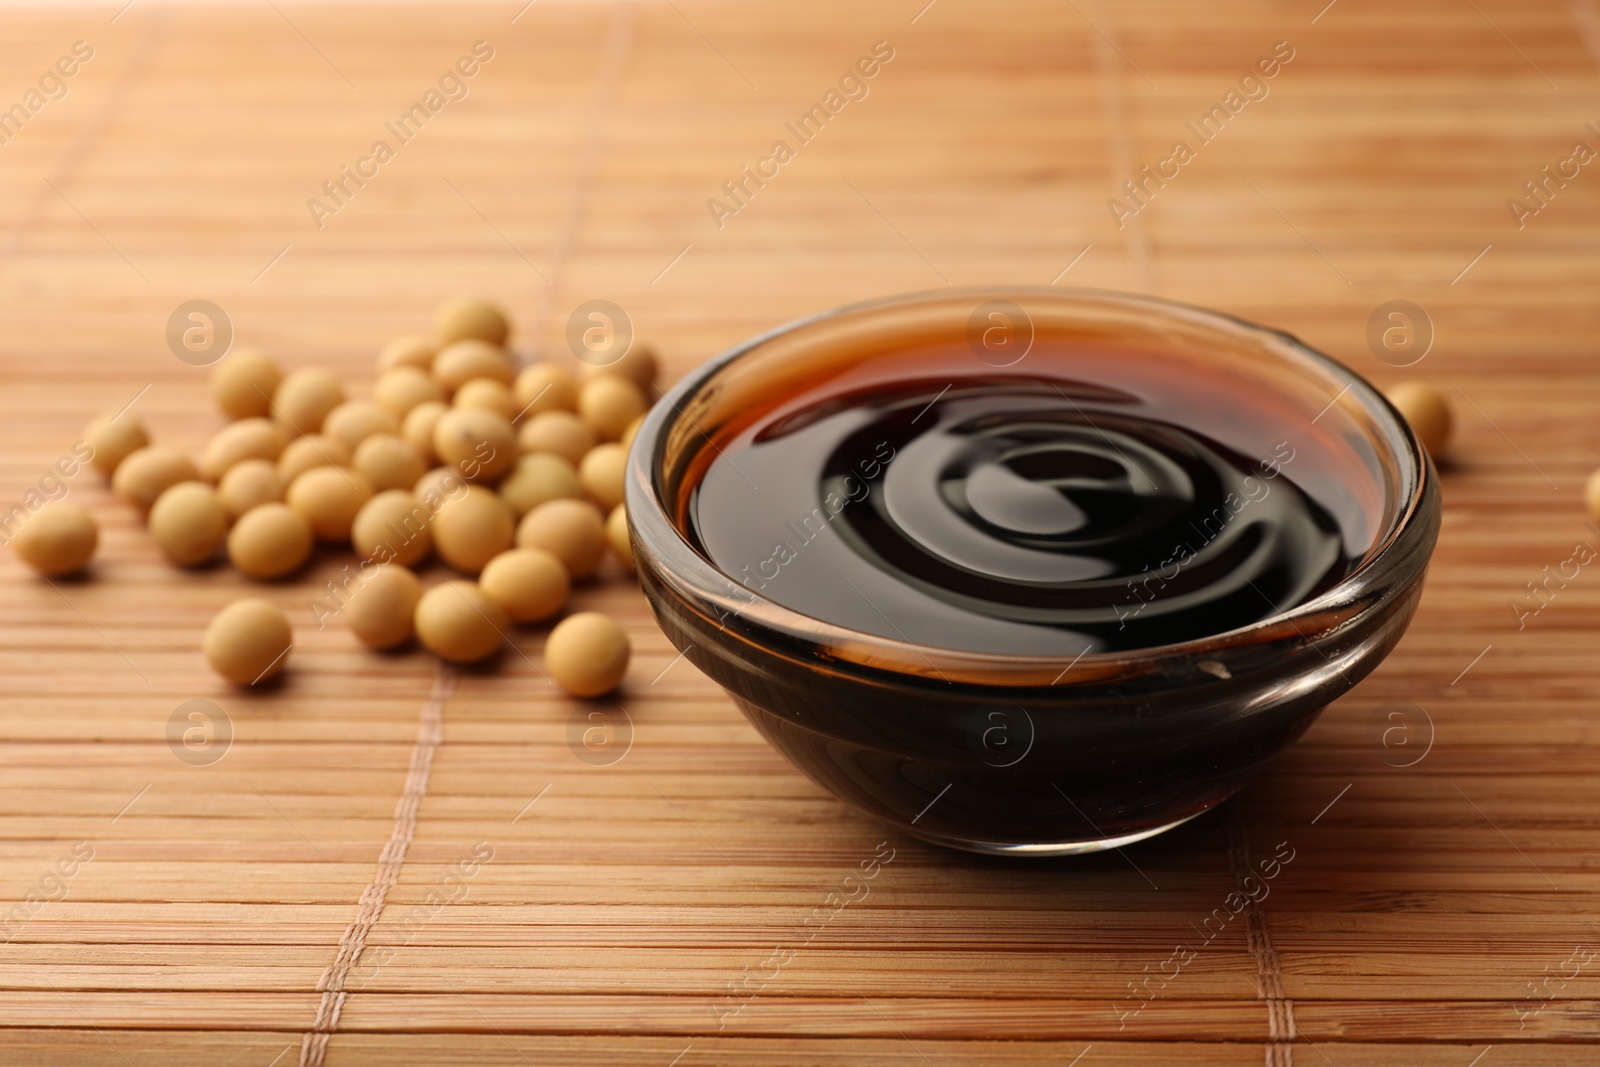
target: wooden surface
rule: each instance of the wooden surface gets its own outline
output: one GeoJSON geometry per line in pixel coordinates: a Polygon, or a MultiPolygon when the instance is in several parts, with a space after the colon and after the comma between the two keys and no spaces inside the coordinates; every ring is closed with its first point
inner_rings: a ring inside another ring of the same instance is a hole
{"type": "MultiPolygon", "coordinates": [[[[160,440],[197,448],[218,426],[199,370],[172,357],[162,335],[171,309],[194,297],[221,303],[244,341],[370,387],[373,352],[390,335],[424,329],[441,295],[484,290],[513,308],[523,348],[561,349],[566,315],[583,299],[616,300],[678,373],[754,331],[857,298],[950,284],[1051,283],[1151,291],[1287,328],[1384,384],[1415,376],[1449,392],[1459,419],[1439,550],[1418,619],[1397,651],[1259,782],[1223,810],[1120,854],[1036,864],[972,859],[902,839],[848,812],[787,766],[656,630],[636,589],[619,579],[581,589],[575,601],[625,618],[637,651],[619,704],[634,724],[631,750],[608,768],[580,762],[566,739],[590,708],[556,696],[537,674],[543,631],[526,629],[493,669],[464,672],[449,700],[405,864],[350,979],[326,1063],[929,1064],[1576,1064],[1600,1057],[1600,724],[1600,563],[1580,569],[1521,630],[1510,602],[1600,532],[1585,522],[1581,482],[1599,459],[1600,173],[1587,166],[1520,230],[1505,203],[1600,121],[1600,19],[1591,0],[1115,2],[678,3],[173,7],[136,4],[0,10],[0,102],[10,103],[79,39],[95,56],[0,152],[0,485],[8,509],[69,449],[89,416],[130,402],[160,440]],[[480,38],[495,58],[321,230],[304,203],[480,38]],[[1121,230],[1105,201],[1283,39],[1296,57],[1121,230]],[[881,39],[894,60],[719,231],[705,204],[881,39]],[[1422,304],[1438,334],[1423,362],[1397,371],[1368,350],[1367,317],[1393,298],[1422,304]],[[1262,899],[1204,944],[1201,924],[1281,841],[1294,851],[1262,899]],[[802,924],[884,840],[895,858],[808,943],[802,924]],[[494,850],[444,908],[414,910],[481,841],[494,850]]],[[[250,587],[225,568],[176,574],[95,475],[67,482],[104,528],[93,577],[50,586],[5,557],[0,582],[0,898],[48,897],[0,948],[0,1061],[33,1064],[296,1064],[319,1013],[319,988],[389,842],[436,666],[424,653],[369,656],[336,623],[317,631],[305,601],[346,559],[329,551],[299,580],[265,588],[295,619],[297,647],[284,685],[241,695],[213,678],[196,649],[210,614],[250,587]],[[221,705],[235,736],[220,762],[186,765],[166,743],[169,716],[191,698],[221,705]],[[81,841],[94,855],[58,885],[47,873],[81,841]]]]}

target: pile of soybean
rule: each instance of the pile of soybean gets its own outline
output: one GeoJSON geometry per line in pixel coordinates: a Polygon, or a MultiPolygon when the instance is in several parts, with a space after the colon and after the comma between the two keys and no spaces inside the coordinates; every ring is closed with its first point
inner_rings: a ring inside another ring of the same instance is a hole
{"type": "MultiPolygon", "coordinates": [[[[505,313],[485,299],[457,298],[439,308],[433,336],[402,336],[382,349],[372,399],[350,399],[343,385],[326,370],[310,368],[288,372],[257,350],[235,349],[213,370],[211,390],[230,423],[210,440],[197,460],[178,449],[151,443],[142,425],[128,414],[96,418],[84,436],[117,495],[140,512],[163,555],[180,568],[205,565],[222,552],[241,573],[262,582],[285,578],[304,566],[318,541],[352,546],[359,562],[339,588],[328,582],[331,606],[361,643],[382,650],[416,639],[439,657],[458,664],[483,661],[500,649],[511,625],[544,622],[565,610],[573,583],[593,577],[608,549],[631,571],[633,562],[622,501],[626,450],[643,419],[657,372],[655,356],[638,344],[610,366],[584,366],[578,377],[551,363],[534,363],[519,371],[505,347],[510,327],[505,313]],[[413,569],[434,555],[463,576],[424,589],[413,569]]],[[[234,602],[215,617],[205,635],[203,653],[216,672],[234,684],[255,685],[281,672],[292,646],[292,630],[281,610],[262,598],[234,602]]],[[[613,690],[626,672],[631,647],[621,626],[601,613],[566,616],[547,636],[545,654],[547,673],[570,694],[591,698],[613,690]]],[[[57,502],[32,517],[13,542],[23,560],[47,575],[67,574],[87,564],[98,541],[94,520],[79,506],[57,502]]]]}

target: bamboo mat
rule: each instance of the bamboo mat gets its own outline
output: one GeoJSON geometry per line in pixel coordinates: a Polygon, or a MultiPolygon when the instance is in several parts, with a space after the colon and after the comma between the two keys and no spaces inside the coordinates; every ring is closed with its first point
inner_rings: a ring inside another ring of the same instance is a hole
{"type": "Polygon", "coordinates": [[[169,7],[118,3],[0,10],[0,106],[18,99],[80,39],[94,54],[0,151],[0,488],[8,509],[69,449],[89,416],[131,402],[159,440],[197,448],[219,425],[198,369],[167,351],[166,318],[184,300],[217,301],[245,342],[370,388],[373,353],[390,335],[424,329],[441,295],[482,290],[513,308],[523,349],[562,350],[566,316],[581,300],[615,300],[677,374],[754,331],[857,298],[952,284],[1066,284],[1149,291],[1287,328],[1382,383],[1420,377],[1450,394],[1459,420],[1441,540],[1420,613],[1400,648],[1255,785],[1220,811],[1121,853],[1056,862],[1002,862],[937,851],[857,818],[788,767],[658,632],[635,588],[615,575],[574,598],[624,618],[637,652],[619,700],[595,706],[563,699],[538,674],[543,631],[528,629],[493,667],[442,676],[426,654],[368,655],[336,624],[317,630],[305,601],[347,558],[327,551],[296,581],[263,588],[295,620],[297,646],[283,685],[240,694],[208,673],[196,648],[210,615],[250,587],[225,568],[177,574],[91,472],[67,482],[103,525],[93,577],[47,585],[7,557],[0,567],[0,889],[13,917],[0,958],[0,1062],[24,1064],[1082,1064],[1562,1065],[1600,1061],[1600,718],[1600,570],[1585,566],[1520,621],[1511,604],[1599,534],[1582,511],[1582,479],[1599,460],[1600,172],[1582,166],[1520,228],[1506,201],[1600,135],[1600,14],[1591,0],[1121,2],[673,3],[169,7]],[[306,205],[480,39],[494,58],[319,229],[306,205]],[[1282,40],[1294,57],[1120,229],[1105,201],[1179,139],[1282,40]],[[1401,371],[1366,340],[1373,309],[1400,298],[1424,307],[1436,333],[1426,359],[1401,371]],[[174,710],[190,699],[218,704],[232,729],[221,760],[186,763],[167,739],[174,710]],[[785,131],[881,40],[894,56],[808,145],[785,131]],[[782,138],[797,152],[718,229],[706,202],[782,138]],[[1206,919],[1280,842],[1293,853],[1264,898],[1225,924],[1206,919]],[[869,888],[810,937],[801,925],[866,858],[892,853],[869,888]],[[607,715],[624,758],[598,767],[569,741],[607,715]]]}

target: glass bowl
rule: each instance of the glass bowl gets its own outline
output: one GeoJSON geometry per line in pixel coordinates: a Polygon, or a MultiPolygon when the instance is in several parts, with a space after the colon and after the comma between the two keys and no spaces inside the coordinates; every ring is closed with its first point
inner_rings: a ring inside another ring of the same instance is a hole
{"type": "Polygon", "coordinates": [[[685,377],[650,411],[629,453],[626,503],[638,574],[657,621],[675,648],[725,689],[763,736],[805,774],[849,805],[908,834],[946,846],[993,854],[1060,855],[1118,847],[1170,829],[1227,799],[1304,732],[1324,707],[1368,675],[1396,644],[1414,613],[1441,519],[1437,475],[1407,423],[1376,389],[1351,370],[1286,334],[1213,312],[1142,296],[1074,290],[983,289],[916,294],[856,305],[789,324],[736,346],[685,377]],[[787,609],[725,573],[696,548],[688,526],[691,494],[722,440],[798,391],[871,360],[889,359],[922,345],[962,343],[997,369],[1008,364],[985,353],[990,322],[1014,332],[999,339],[1020,349],[1037,331],[1162,362],[1163,376],[1202,395],[1212,382],[1246,383],[1296,429],[1292,478],[1306,491],[1337,495],[1354,511],[1358,551],[1348,575],[1320,595],[1254,624],[1185,642],[1125,651],[1054,656],[932,647],[847,628],[787,609]]]}

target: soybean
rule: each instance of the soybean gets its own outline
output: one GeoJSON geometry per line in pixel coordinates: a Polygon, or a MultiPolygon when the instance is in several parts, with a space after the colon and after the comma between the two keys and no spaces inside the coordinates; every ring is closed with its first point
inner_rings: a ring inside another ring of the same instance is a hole
{"type": "Polygon", "coordinates": [[[573,412],[561,410],[539,412],[525,421],[518,433],[518,447],[523,454],[550,453],[560,456],[576,467],[597,442],[593,431],[573,412]]]}
{"type": "Polygon", "coordinates": [[[212,437],[203,450],[200,463],[201,472],[209,481],[216,482],[234,465],[249,459],[276,461],[288,443],[288,437],[281,423],[267,418],[251,416],[231,423],[212,437]]]}
{"type": "Polygon", "coordinates": [[[92,451],[91,463],[106,476],[111,476],[126,457],[149,444],[148,434],[138,420],[124,413],[119,417],[115,412],[95,417],[83,430],[83,439],[92,451]]]}
{"type": "Polygon", "coordinates": [[[255,685],[272,677],[282,670],[292,648],[292,632],[288,621],[281,610],[266,600],[249,598],[234,602],[217,614],[207,628],[203,643],[203,654],[213,670],[228,681],[241,686],[255,685]]]}
{"type": "Polygon", "coordinates": [[[550,500],[568,498],[582,498],[582,489],[578,473],[568,461],[557,455],[545,453],[520,456],[512,473],[501,482],[498,492],[519,519],[538,506],[550,500]]]}
{"type": "Polygon", "coordinates": [[[560,367],[549,364],[535,364],[523,369],[514,381],[514,394],[520,411],[524,411],[524,417],[548,411],[577,411],[578,388],[570,374],[560,367]]]}
{"type": "Polygon", "coordinates": [[[435,317],[435,333],[442,345],[469,339],[484,341],[494,345],[503,345],[510,332],[509,323],[504,313],[498,306],[486,299],[478,297],[462,296],[447,300],[440,305],[435,317]]]}
{"type": "Polygon", "coordinates": [[[436,513],[444,500],[459,496],[468,485],[457,471],[446,467],[435,467],[424,473],[413,486],[412,494],[432,512],[436,513]]]}
{"type": "Polygon", "coordinates": [[[1423,383],[1407,380],[1398,384],[1388,391],[1388,398],[1407,420],[1431,456],[1437,461],[1447,448],[1453,428],[1453,416],[1448,403],[1438,391],[1423,383]]]}
{"type": "Polygon", "coordinates": [[[635,564],[627,520],[625,504],[619,503],[611,512],[606,521],[605,530],[608,542],[626,568],[631,571],[635,569],[635,564]]]}
{"type": "Polygon", "coordinates": [[[98,543],[98,528],[91,515],[83,507],[69,502],[59,501],[46,505],[27,519],[11,539],[12,547],[19,558],[38,573],[52,578],[83,569],[93,555],[98,543]]]}
{"type": "Polygon", "coordinates": [[[480,486],[470,486],[461,494],[445,501],[433,517],[432,530],[434,545],[439,554],[448,564],[466,573],[477,574],[495,556],[512,546],[515,522],[510,510],[497,494],[480,486]]]}
{"type": "Polygon", "coordinates": [[[236,568],[249,577],[264,580],[279,578],[299,568],[310,557],[314,538],[310,524],[286,504],[273,502],[259,505],[243,514],[228,533],[227,546],[229,559],[236,568]]]}
{"type": "Polygon", "coordinates": [[[441,401],[423,401],[406,414],[402,425],[401,436],[414,449],[425,464],[436,462],[438,458],[433,446],[433,434],[439,420],[450,408],[441,401]]]}
{"type": "Polygon", "coordinates": [[[431,372],[435,382],[450,396],[465,383],[478,378],[492,378],[510,385],[515,377],[515,370],[510,360],[498,346],[480,340],[461,340],[442,349],[434,361],[431,372]]]}
{"type": "Polygon", "coordinates": [[[369,437],[379,433],[398,434],[400,427],[397,417],[374,401],[353,400],[344,402],[329,412],[322,426],[323,433],[340,441],[352,450],[369,437]]]}
{"type": "Polygon", "coordinates": [[[284,502],[306,520],[317,538],[330,542],[349,542],[354,517],[374,494],[372,482],[367,476],[352,468],[323,466],[314,468],[298,476],[288,487],[284,502]]]}
{"type": "Polygon", "coordinates": [[[258,349],[242,348],[231,352],[211,371],[210,384],[213,396],[220,410],[231,419],[265,417],[271,413],[274,395],[282,380],[282,373],[276,362],[258,349]]]}
{"type": "Polygon", "coordinates": [[[618,506],[623,500],[627,459],[627,450],[617,442],[598,445],[585,456],[578,470],[578,476],[585,490],[607,512],[618,506]]]}
{"type": "Polygon", "coordinates": [[[475,575],[492,559],[511,546],[516,524],[508,506],[493,492],[475,484],[454,498],[447,499],[434,516],[434,546],[441,558],[459,571],[475,575]]]}
{"type": "Polygon", "coordinates": [[[409,570],[400,564],[388,564],[380,567],[351,593],[343,611],[348,627],[362,644],[375,649],[387,649],[403,643],[413,635],[415,627],[415,613],[422,594],[420,580],[409,570]]]}
{"type": "Polygon", "coordinates": [[[566,618],[551,631],[544,650],[547,666],[555,681],[571,694],[581,697],[596,697],[614,690],[625,675],[631,652],[630,641],[620,625],[606,615],[596,612],[583,612],[566,618]]]}
{"type": "Polygon", "coordinates": [[[450,662],[469,663],[483,660],[500,648],[507,619],[502,608],[482,591],[475,582],[454,580],[442,583],[426,591],[419,600],[414,615],[415,631],[426,648],[450,662]]]}
{"type": "Polygon", "coordinates": [[[321,466],[347,466],[351,461],[351,453],[349,448],[337,439],[320,434],[311,434],[291,440],[278,458],[278,472],[286,487],[305,471],[321,466]]]}
{"type": "Polygon", "coordinates": [[[585,363],[581,373],[587,379],[609,375],[626,378],[631,381],[643,391],[648,392],[655,384],[658,372],[658,362],[654,351],[647,345],[635,344],[618,359],[608,364],[598,365],[585,363]]]}
{"type": "Polygon", "coordinates": [[[516,548],[501,553],[489,561],[479,577],[479,587],[503,608],[511,621],[521,623],[543,621],[564,608],[570,593],[570,580],[564,566],[553,554],[540,549],[516,548]]]}
{"type": "Polygon", "coordinates": [[[127,456],[117,467],[112,478],[112,488],[117,495],[139,511],[141,515],[146,514],[163,491],[180,482],[201,480],[201,474],[194,462],[184,453],[166,446],[152,445],[135,451],[127,456]]]}
{"type": "Polygon", "coordinates": [[[148,525],[153,539],[169,561],[183,567],[197,566],[213,559],[226,540],[228,532],[228,510],[217,490],[201,481],[181,482],[167,489],[155,502],[150,511],[148,525]]]}
{"type": "Polygon", "coordinates": [[[493,484],[501,479],[511,468],[517,459],[515,436],[508,420],[493,412],[469,408],[451,410],[441,415],[434,428],[432,444],[435,453],[441,464],[458,470],[467,481],[493,484]]]}
{"type": "Polygon", "coordinates": [[[496,378],[476,378],[463,383],[453,396],[452,405],[457,408],[473,408],[494,412],[509,420],[518,412],[510,386],[496,378]]]}
{"type": "Polygon", "coordinates": [[[540,548],[550,552],[560,559],[572,578],[581,579],[593,573],[603,553],[606,543],[603,518],[593,505],[581,500],[557,499],[543,504],[529,512],[521,521],[516,530],[516,543],[519,547],[540,548]]]}
{"type": "Polygon", "coordinates": [[[438,351],[438,345],[433,338],[422,335],[405,335],[393,339],[380,350],[377,363],[380,372],[389,371],[402,366],[414,367],[425,371],[429,369],[438,351]]]}
{"type": "Polygon", "coordinates": [[[409,490],[391,489],[377,494],[360,509],[352,525],[351,540],[360,558],[383,564],[394,563],[409,567],[425,559],[432,549],[431,514],[409,490]]]}
{"type": "Polygon", "coordinates": [[[282,500],[285,486],[274,464],[263,459],[248,459],[232,466],[218,483],[217,491],[231,522],[258,505],[282,500]]]}
{"type": "Polygon", "coordinates": [[[577,405],[578,414],[601,441],[618,441],[632,421],[643,414],[648,406],[643,392],[630,379],[606,375],[593,378],[583,384],[579,391],[577,405]]]}
{"type": "Polygon", "coordinates": [[[273,394],[271,413],[286,425],[291,432],[296,435],[316,433],[320,431],[328,414],[346,400],[343,386],[328,371],[318,368],[295,370],[284,377],[273,394]]]}
{"type": "Polygon", "coordinates": [[[416,366],[402,365],[386,372],[379,377],[374,387],[374,400],[397,419],[402,419],[418,405],[426,402],[443,400],[443,392],[426,371],[416,366]]]}
{"type": "Polygon", "coordinates": [[[355,468],[369,477],[377,490],[410,489],[425,472],[426,467],[413,448],[394,434],[383,433],[369,436],[356,447],[352,463],[355,468]]]}

